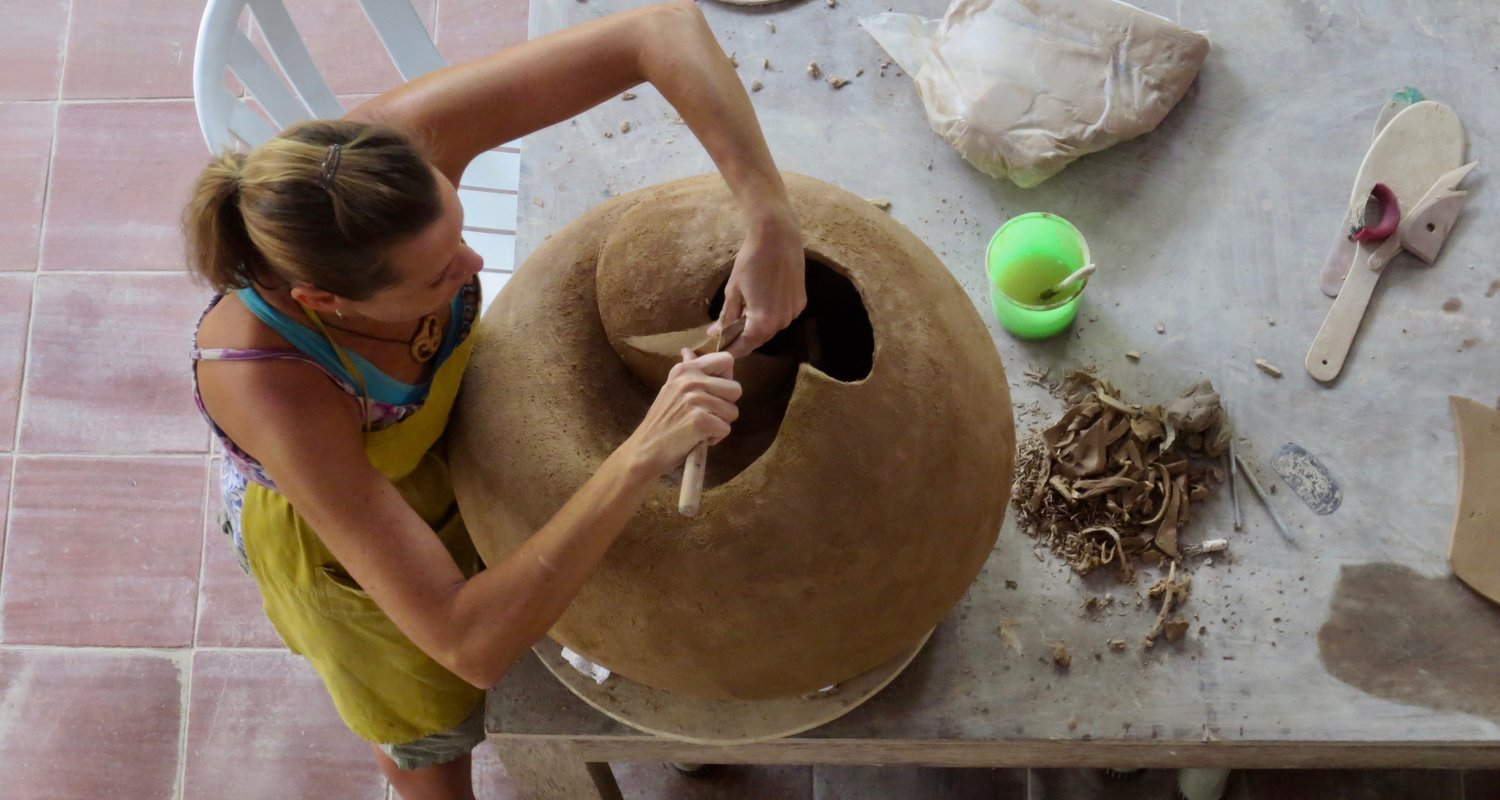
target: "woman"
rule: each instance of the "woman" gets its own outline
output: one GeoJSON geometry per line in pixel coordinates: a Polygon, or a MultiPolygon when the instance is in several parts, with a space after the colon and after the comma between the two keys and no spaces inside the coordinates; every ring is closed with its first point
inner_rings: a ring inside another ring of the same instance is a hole
{"type": "Polygon", "coordinates": [[[350,730],[371,742],[381,769],[405,800],[472,797],[469,751],[482,739],[482,695],[561,615],[657,479],[680,463],[698,441],[723,439],[737,415],[732,363],[789,324],[805,304],[799,226],[738,77],[696,7],[681,1],[611,16],[413,81],[367,102],[340,119],[299,124],[246,155],[224,154],[206,167],[184,217],[194,268],[220,292],[200,323],[194,355],[200,404],[225,449],[224,526],[285,644],[313,663],[350,730]],[[637,429],[543,528],[506,560],[482,567],[456,510],[440,441],[473,339],[481,259],[461,238],[462,215],[454,187],[475,155],[573,115],[646,80],[672,103],[715,161],[743,212],[747,234],[730,276],[722,324],[745,318],[746,328],[730,354],[685,355],[637,429]]]}

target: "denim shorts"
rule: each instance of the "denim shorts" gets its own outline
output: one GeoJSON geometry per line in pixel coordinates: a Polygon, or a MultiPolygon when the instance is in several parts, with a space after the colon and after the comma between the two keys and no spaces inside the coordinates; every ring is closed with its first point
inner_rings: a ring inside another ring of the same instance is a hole
{"type": "MultiPolygon", "coordinates": [[[[484,703],[481,702],[470,715],[453,728],[399,744],[377,744],[378,748],[395,762],[399,769],[409,770],[435,766],[451,762],[470,752],[485,739],[484,728],[484,703]]],[[[235,540],[231,523],[226,511],[221,511],[219,519],[221,531],[228,535],[238,564],[247,576],[251,574],[247,555],[242,543],[235,540]]]]}
{"type": "Polygon", "coordinates": [[[406,743],[377,745],[381,751],[393,760],[399,769],[406,770],[435,766],[451,762],[467,754],[484,741],[484,705],[482,701],[467,718],[451,729],[419,738],[406,743]]]}

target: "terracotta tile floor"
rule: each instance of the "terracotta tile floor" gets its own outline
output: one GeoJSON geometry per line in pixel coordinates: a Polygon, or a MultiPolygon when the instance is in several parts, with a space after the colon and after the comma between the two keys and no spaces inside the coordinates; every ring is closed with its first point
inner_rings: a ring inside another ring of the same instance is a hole
{"type": "MultiPolygon", "coordinates": [[[[364,746],[344,731],[310,668],[281,647],[216,527],[218,462],[191,401],[186,348],[207,293],[184,275],[177,220],[187,187],[205,155],[190,96],[193,43],[203,0],[2,0],[0,29],[0,774],[5,798],[321,798],[379,800],[390,794],[364,746]]],[[[778,799],[1166,797],[1171,773],[1153,772],[1119,784],[1086,770],[948,770],[901,768],[722,767],[689,779],[661,764],[616,765],[627,798],[774,798],[778,799]]],[[[1495,773],[1311,772],[1238,774],[1230,797],[1493,797],[1498,790],[1495,773]]],[[[290,11],[340,98],[348,105],[395,82],[354,0],[289,0],[290,11]]],[[[525,0],[416,0],[418,14],[450,62],[476,57],[526,36],[525,0]]],[[[509,150],[469,180],[470,240],[486,254],[485,290],[493,296],[512,270],[517,156],[509,150]]],[[[516,796],[491,747],[475,758],[480,798],[516,796]]]]}

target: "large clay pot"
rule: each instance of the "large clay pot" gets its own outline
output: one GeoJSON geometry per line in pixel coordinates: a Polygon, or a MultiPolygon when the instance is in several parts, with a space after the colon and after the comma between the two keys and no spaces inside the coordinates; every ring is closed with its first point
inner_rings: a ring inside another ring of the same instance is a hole
{"type": "MultiPolygon", "coordinates": [[[[700,516],[684,519],[676,510],[677,480],[664,477],[554,629],[553,638],[634,681],[690,697],[756,699],[802,694],[859,675],[911,647],[957,603],[989,554],[1001,526],[1013,477],[1014,431],[1008,388],[997,351],[972,302],[932,252],[886,213],[853,194],[805,176],[786,175],[809,260],[809,308],[805,318],[742,365],[752,381],[734,435],[711,451],[700,516]]],[[[501,560],[549,520],[641,420],[660,386],[631,348],[642,337],[703,326],[711,320],[744,233],[738,208],[719,176],[702,176],[655,186],[606,201],[549,238],[514,276],[483,320],[449,441],[457,497],[480,553],[490,564],[501,560]]]]}

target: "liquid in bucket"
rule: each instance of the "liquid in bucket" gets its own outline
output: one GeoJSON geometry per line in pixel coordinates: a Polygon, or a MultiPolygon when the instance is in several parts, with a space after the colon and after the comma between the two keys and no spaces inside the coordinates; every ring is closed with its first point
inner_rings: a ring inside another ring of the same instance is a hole
{"type": "Polygon", "coordinates": [[[1017,259],[1012,266],[999,277],[998,288],[1010,299],[1021,305],[1038,307],[1057,304],[1067,300],[1081,289],[1082,281],[1064,288],[1059,294],[1045,300],[1041,296],[1043,292],[1068,276],[1074,271],[1064,262],[1046,255],[1030,254],[1017,259]]]}

